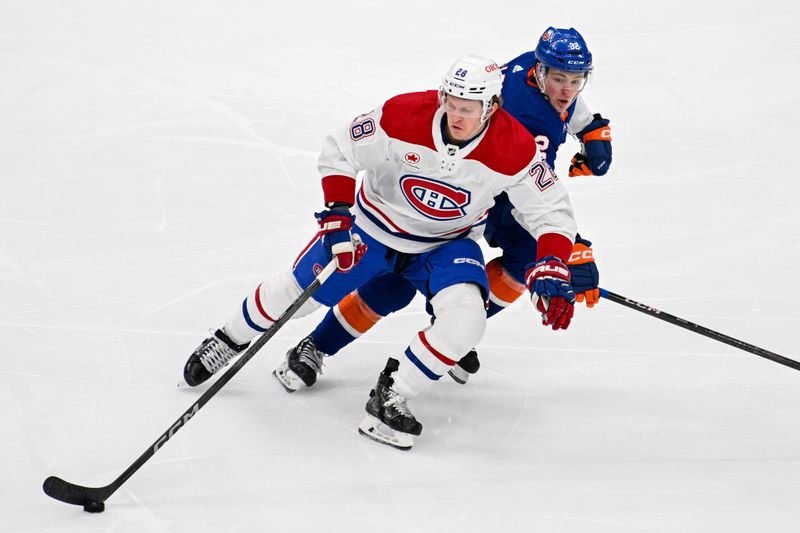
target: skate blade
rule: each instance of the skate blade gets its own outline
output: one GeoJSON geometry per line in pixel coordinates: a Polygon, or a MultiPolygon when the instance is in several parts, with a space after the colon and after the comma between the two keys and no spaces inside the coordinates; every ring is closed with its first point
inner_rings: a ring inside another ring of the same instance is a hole
{"type": "Polygon", "coordinates": [[[177,388],[181,388],[190,389],[199,387],[202,383],[193,386],[186,382],[185,378],[182,378],[176,385],[177,388]]]}
{"type": "Polygon", "coordinates": [[[397,431],[391,428],[372,415],[368,414],[362,421],[359,426],[359,433],[368,438],[383,444],[402,450],[410,450],[414,443],[413,435],[397,431]]]}
{"type": "Polygon", "coordinates": [[[293,372],[287,368],[286,369],[280,368],[275,369],[272,374],[275,378],[283,387],[287,392],[292,393],[300,389],[304,384],[302,380],[293,372]]]}
{"type": "Polygon", "coordinates": [[[459,368],[458,371],[455,367],[449,371],[448,370],[448,374],[453,380],[462,385],[466,384],[469,379],[469,373],[459,368]]]}

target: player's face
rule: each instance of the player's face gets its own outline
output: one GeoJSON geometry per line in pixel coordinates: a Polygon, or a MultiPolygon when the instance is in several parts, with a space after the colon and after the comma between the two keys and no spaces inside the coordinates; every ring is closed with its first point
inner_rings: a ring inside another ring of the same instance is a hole
{"type": "Polygon", "coordinates": [[[545,92],[548,97],[551,104],[557,112],[561,113],[565,112],[585,85],[586,79],[586,75],[582,73],[568,72],[553,68],[549,68],[545,76],[545,92]]]}
{"type": "Polygon", "coordinates": [[[447,118],[447,132],[453,141],[465,141],[475,136],[481,129],[484,125],[480,120],[483,110],[483,102],[476,100],[470,100],[447,95],[445,99],[444,108],[447,118]]]}

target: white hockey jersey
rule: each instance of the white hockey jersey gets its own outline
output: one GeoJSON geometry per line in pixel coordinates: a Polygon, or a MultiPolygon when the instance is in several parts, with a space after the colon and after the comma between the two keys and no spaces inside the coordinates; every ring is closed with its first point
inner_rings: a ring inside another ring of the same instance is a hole
{"type": "Polygon", "coordinates": [[[352,210],[358,225],[372,237],[389,247],[405,253],[425,252],[453,239],[463,237],[479,238],[495,196],[505,191],[516,208],[519,221],[539,240],[543,234],[555,233],[574,241],[576,226],[567,191],[546,163],[532,136],[522,125],[501,109],[495,113],[481,135],[463,148],[448,144],[442,134],[443,110],[440,106],[437,90],[401,95],[390,99],[380,108],[355,118],[348,127],[327,137],[318,164],[322,179],[326,202],[343,201],[355,204],[352,210]],[[361,185],[354,199],[357,173],[363,171],[361,185]]]}

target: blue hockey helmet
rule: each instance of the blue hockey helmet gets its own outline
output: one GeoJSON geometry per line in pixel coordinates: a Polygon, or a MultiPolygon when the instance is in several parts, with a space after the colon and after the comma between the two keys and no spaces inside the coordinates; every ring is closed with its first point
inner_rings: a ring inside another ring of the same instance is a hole
{"type": "Polygon", "coordinates": [[[585,41],[579,32],[573,28],[563,29],[549,27],[542,35],[534,52],[537,60],[545,67],[549,67],[571,72],[582,72],[587,73],[592,70],[592,55],[585,41]]]}

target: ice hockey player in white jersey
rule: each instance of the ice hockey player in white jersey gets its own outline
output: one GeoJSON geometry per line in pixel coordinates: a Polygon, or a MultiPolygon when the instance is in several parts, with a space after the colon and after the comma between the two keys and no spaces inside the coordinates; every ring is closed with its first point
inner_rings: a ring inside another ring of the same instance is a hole
{"type": "MultiPolygon", "coordinates": [[[[582,150],[573,157],[569,176],[601,176],[609,170],[611,162],[611,132],[608,119],[591,112],[581,95],[593,68],[592,54],[582,35],[575,28],[549,28],[541,34],[535,50],[524,53],[506,64],[502,91],[503,109],[519,121],[534,137],[550,166],[554,168],[557,152],[571,133],[580,141],[582,150]]],[[[383,317],[407,306],[417,294],[416,289],[403,276],[388,274],[372,280],[351,293],[328,311],[320,323],[291,350],[276,371],[277,377],[297,375],[302,381],[281,381],[287,389],[314,386],[322,360],[332,356],[365,333],[383,317]],[[307,366],[304,361],[316,361],[307,366]]],[[[537,241],[514,217],[513,205],[506,194],[500,194],[489,211],[484,236],[489,246],[501,250],[501,254],[486,264],[490,291],[487,319],[496,316],[526,291],[525,277],[528,266],[537,260],[537,241]]],[[[590,241],[577,236],[568,266],[577,301],[592,307],[599,301],[599,273],[595,263],[590,241]]],[[[464,384],[480,367],[477,349],[472,349],[448,372],[455,381],[464,384]]]]}
{"type": "MultiPolygon", "coordinates": [[[[572,250],[576,229],[567,191],[550,169],[531,134],[501,108],[502,75],[495,61],[471,55],[456,60],[445,76],[440,90],[398,95],[372,111],[358,116],[341,130],[327,137],[319,161],[325,209],[315,214],[320,229],[290,268],[260,284],[228,321],[194,351],[184,367],[184,378],[190,386],[202,383],[244,349],[252,339],[267,330],[330,260],[336,260],[337,270],[294,316],[303,316],[323,306],[334,306],[346,295],[375,277],[391,273],[400,274],[428,298],[437,321],[414,334],[408,345],[389,358],[366,404],[367,413],[359,432],[382,443],[408,450],[423,428],[409,409],[408,402],[445,374],[484,335],[489,287],[483,256],[477,242],[494,198],[505,191],[515,206],[520,223],[538,240],[537,261],[529,270],[525,281],[544,324],[567,328],[571,319],[575,297],[565,263],[572,250]],[[361,187],[356,190],[358,172],[362,173],[361,187]]],[[[281,377],[288,383],[302,378],[289,373],[281,377]]]]}

